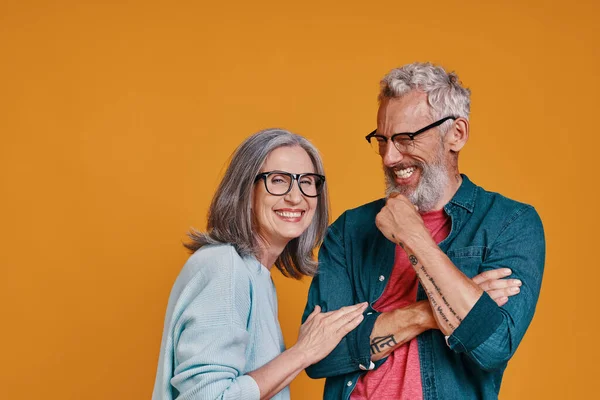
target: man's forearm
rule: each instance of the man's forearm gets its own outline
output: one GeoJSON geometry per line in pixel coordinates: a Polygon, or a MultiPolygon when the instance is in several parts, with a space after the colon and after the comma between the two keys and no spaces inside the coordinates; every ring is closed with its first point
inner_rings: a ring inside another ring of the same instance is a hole
{"type": "Polygon", "coordinates": [[[399,244],[403,247],[428,297],[436,321],[440,329],[445,335],[449,335],[459,326],[463,319],[473,307],[484,291],[469,278],[461,272],[429,237],[423,240],[415,240],[399,244]]]}
{"type": "Polygon", "coordinates": [[[433,316],[430,306],[427,301],[420,301],[403,308],[388,312],[381,313],[377,319],[370,337],[371,349],[371,361],[377,361],[388,356],[392,351],[408,342],[423,332],[429,329],[437,328],[436,322],[433,316]]]}

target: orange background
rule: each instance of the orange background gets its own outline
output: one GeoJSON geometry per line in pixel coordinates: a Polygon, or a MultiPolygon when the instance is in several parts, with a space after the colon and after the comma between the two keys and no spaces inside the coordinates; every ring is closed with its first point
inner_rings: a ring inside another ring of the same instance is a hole
{"type": "MultiPolygon", "coordinates": [[[[204,228],[206,210],[229,154],[246,136],[264,127],[281,126],[309,137],[323,153],[332,200],[333,215],[381,196],[384,185],[379,161],[362,137],[375,127],[378,81],[389,69],[415,60],[436,62],[456,71],[472,92],[471,138],[461,157],[461,170],[483,187],[535,205],[545,224],[548,248],[546,274],[534,322],[506,372],[501,399],[579,399],[597,391],[598,329],[597,179],[599,66],[598,2],[506,1],[493,5],[478,1],[446,2],[355,1],[181,2],[140,1],[108,2],[3,0],[0,4],[0,234],[1,398],[12,399],[149,399],[153,385],[168,294],[187,255],[180,242],[190,226],[204,228]]],[[[280,299],[280,319],[288,346],[295,341],[309,281],[289,281],[274,273],[280,299]]],[[[292,385],[293,399],[319,399],[323,383],[301,375],[292,385]]]]}

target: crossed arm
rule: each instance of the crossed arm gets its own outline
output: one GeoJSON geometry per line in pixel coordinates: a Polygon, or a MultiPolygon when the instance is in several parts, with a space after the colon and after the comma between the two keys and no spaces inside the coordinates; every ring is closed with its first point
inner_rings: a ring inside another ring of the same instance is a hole
{"type": "MultiPolygon", "coordinates": [[[[377,318],[370,337],[371,343],[371,361],[377,361],[386,357],[397,348],[403,345],[425,331],[431,329],[439,329],[438,324],[429,301],[419,301],[408,306],[388,312],[381,313],[377,318]]],[[[508,302],[508,297],[518,294],[521,281],[517,279],[504,279],[513,272],[507,268],[488,270],[471,279],[482,290],[486,292],[500,307],[508,302]]]]}
{"type": "MultiPolygon", "coordinates": [[[[479,268],[483,273],[471,279],[464,275],[438,247],[428,235],[421,237],[411,234],[419,230],[410,229],[407,234],[396,231],[394,225],[387,231],[378,222],[378,228],[394,243],[402,243],[407,253],[417,258],[418,262],[414,267],[424,288],[435,295],[424,301],[387,313],[369,312],[359,326],[345,337],[329,356],[306,369],[311,378],[333,377],[365,369],[369,362],[383,359],[395,349],[428,329],[440,329],[446,336],[451,350],[465,354],[485,371],[501,367],[514,353],[532,319],[540,289],[543,270],[545,247],[541,221],[533,208],[523,205],[506,219],[506,224],[490,246],[479,268]],[[434,315],[433,300],[437,305],[434,315]],[[425,270],[417,269],[424,264],[425,270]]],[[[354,303],[363,295],[348,264],[353,256],[367,249],[346,241],[352,241],[355,234],[347,230],[368,224],[361,214],[344,214],[331,227],[319,253],[320,271],[311,284],[304,319],[316,304],[332,310],[354,303]]],[[[370,231],[359,237],[376,234],[370,231]]],[[[422,224],[419,214],[414,217],[422,224]]],[[[407,218],[401,217],[404,225],[407,218]]]]}
{"type": "MultiPolygon", "coordinates": [[[[464,352],[483,369],[491,370],[501,366],[511,357],[522,338],[532,318],[540,288],[543,269],[544,249],[543,230],[538,216],[531,207],[523,206],[513,215],[498,238],[482,267],[497,269],[488,271],[472,280],[465,276],[439,248],[430,235],[413,205],[404,196],[391,196],[376,218],[376,226],[391,241],[403,247],[425,291],[435,323],[447,338],[450,348],[459,352],[464,352]],[[524,279],[499,281],[491,277],[495,273],[502,273],[498,266],[510,265],[517,270],[509,272],[524,279]],[[507,304],[506,297],[521,292],[522,287],[524,291],[516,302],[507,304]]],[[[381,323],[374,326],[374,336],[395,330],[400,339],[413,336],[404,334],[397,328],[406,322],[401,318],[391,318],[380,314],[381,323]]],[[[435,327],[432,320],[425,317],[423,327],[412,327],[416,332],[435,327]]]]}

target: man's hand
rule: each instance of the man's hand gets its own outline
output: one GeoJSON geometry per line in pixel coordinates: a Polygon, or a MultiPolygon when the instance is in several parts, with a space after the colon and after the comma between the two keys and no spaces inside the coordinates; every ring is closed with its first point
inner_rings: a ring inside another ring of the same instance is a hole
{"type": "MultiPolygon", "coordinates": [[[[496,302],[498,306],[502,306],[507,303],[510,297],[519,293],[522,282],[517,279],[504,279],[513,272],[508,268],[500,268],[482,272],[471,279],[496,302]]],[[[429,306],[425,308],[420,308],[423,313],[423,322],[421,323],[429,329],[439,329],[435,320],[429,302],[424,302],[429,306]]]]}
{"type": "Polygon", "coordinates": [[[483,290],[500,306],[502,306],[508,302],[508,297],[513,296],[519,293],[522,282],[517,279],[504,279],[513,272],[508,268],[500,268],[486,271],[472,278],[473,281],[483,290]]]}
{"type": "Polygon", "coordinates": [[[392,193],[386,202],[386,204],[377,215],[375,221],[378,228],[389,240],[395,243],[406,242],[409,238],[413,238],[419,241],[426,240],[432,241],[432,238],[415,206],[404,196],[396,193],[392,193]]]}

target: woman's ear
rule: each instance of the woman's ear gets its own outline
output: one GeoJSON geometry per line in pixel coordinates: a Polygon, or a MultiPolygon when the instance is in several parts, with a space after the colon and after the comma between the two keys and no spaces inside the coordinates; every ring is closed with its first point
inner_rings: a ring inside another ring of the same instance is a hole
{"type": "Polygon", "coordinates": [[[466,118],[458,117],[454,122],[452,126],[446,135],[445,141],[448,149],[456,153],[457,153],[463,148],[467,141],[469,137],[469,122],[466,118]]]}

